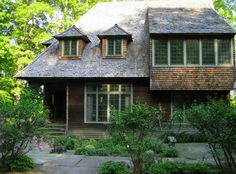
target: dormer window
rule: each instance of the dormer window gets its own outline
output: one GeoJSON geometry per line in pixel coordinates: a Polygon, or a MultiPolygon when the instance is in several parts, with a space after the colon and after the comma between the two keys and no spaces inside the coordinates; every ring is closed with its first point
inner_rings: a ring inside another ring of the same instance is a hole
{"type": "Polygon", "coordinates": [[[76,40],[64,40],[63,43],[63,54],[61,55],[66,56],[76,56],[80,55],[78,53],[78,45],[77,47],[78,43],[77,45],[78,41],[76,40]]]}
{"type": "Polygon", "coordinates": [[[128,46],[128,42],[132,41],[132,37],[131,34],[130,34],[116,24],[114,26],[100,34],[97,36],[101,39],[101,43],[102,47],[101,50],[103,58],[127,58],[128,46]]]}
{"type": "Polygon", "coordinates": [[[121,43],[123,43],[121,39],[107,39],[107,56],[122,56],[122,51],[123,53],[122,48],[123,44],[121,43]]]}
{"type": "Polygon", "coordinates": [[[83,53],[83,50],[85,46],[86,42],[89,42],[89,40],[87,36],[75,26],[72,26],[72,27],[65,31],[53,37],[56,38],[59,42],[59,59],[63,60],[64,59],[80,59],[83,53]]]}

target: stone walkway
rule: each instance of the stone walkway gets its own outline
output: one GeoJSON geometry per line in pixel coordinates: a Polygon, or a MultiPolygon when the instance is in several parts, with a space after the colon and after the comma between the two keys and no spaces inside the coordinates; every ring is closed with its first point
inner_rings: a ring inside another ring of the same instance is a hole
{"type": "Polygon", "coordinates": [[[48,146],[44,146],[44,150],[40,151],[39,151],[36,146],[32,151],[28,153],[28,156],[31,157],[38,166],[37,168],[38,170],[34,173],[41,174],[97,174],[99,170],[100,165],[105,162],[108,161],[121,161],[125,162],[129,165],[132,165],[127,157],[107,157],[93,156],[89,156],[73,155],[73,151],[69,151],[65,153],[61,154],[51,154],[49,153],[50,149],[48,146]]]}
{"type": "MultiPolygon", "coordinates": [[[[69,151],[65,153],[61,154],[53,154],[49,153],[50,149],[46,144],[41,152],[36,146],[31,152],[27,153],[34,161],[38,166],[35,170],[26,174],[98,174],[99,168],[101,164],[107,161],[121,161],[126,162],[130,167],[131,165],[128,157],[111,157],[91,156],[87,156],[73,155],[75,151],[69,151]]],[[[178,158],[162,158],[165,160],[169,160],[174,161],[191,163],[196,162],[205,162],[214,163],[213,159],[209,155],[209,150],[206,143],[190,143],[184,144],[176,144],[176,147],[180,153],[178,158]]]]}

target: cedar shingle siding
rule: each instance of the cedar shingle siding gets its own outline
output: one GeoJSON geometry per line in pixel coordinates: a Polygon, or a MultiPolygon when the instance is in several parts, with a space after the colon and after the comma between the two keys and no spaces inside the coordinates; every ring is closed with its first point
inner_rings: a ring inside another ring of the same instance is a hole
{"type": "Polygon", "coordinates": [[[151,90],[231,90],[233,86],[234,76],[234,68],[232,67],[154,67],[156,68],[152,68],[151,72],[150,87],[151,90]]]}

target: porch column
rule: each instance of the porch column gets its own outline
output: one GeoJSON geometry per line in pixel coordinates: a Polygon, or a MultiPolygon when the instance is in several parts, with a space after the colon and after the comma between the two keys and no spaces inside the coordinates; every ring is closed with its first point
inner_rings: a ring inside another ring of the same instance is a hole
{"type": "Polygon", "coordinates": [[[67,135],[68,131],[68,127],[69,115],[69,85],[67,82],[66,87],[66,128],[65,132],[67,135]]]}

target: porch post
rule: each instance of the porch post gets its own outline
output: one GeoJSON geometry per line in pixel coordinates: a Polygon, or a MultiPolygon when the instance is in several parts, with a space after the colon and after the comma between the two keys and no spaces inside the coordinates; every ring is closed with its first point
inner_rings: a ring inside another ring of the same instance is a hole
{"type": "Polygon", "coordinates": [[[67,135],[68,131],[68,127],[69,113],[69,107],[68,109],[69,103],[69,85],[67,82],[66,87],[66,128],[65,132],[67,135]]]}

